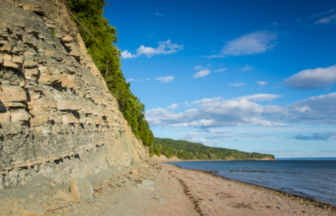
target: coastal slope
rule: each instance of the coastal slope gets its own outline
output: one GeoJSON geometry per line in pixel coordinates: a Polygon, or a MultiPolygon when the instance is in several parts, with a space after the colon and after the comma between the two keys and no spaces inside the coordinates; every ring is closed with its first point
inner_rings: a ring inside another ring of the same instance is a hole
{"type": "Polygon", "coordinates": [[[96,173],[111,166],[128,165],[141,161],[146,158],[148,154],[141,141],[135,137],[119,108],[118,100],[110,93],[104,80],[89,54],[81,37],[76,31],[67,9],[61,1],[20,0],[20,1],[5,0],[0,2],[0,102],[0,189],[20,187],[26,184],[35,176],[40,175],[50,178],[59,183],[67,182],[74,178],[96,173]]]}

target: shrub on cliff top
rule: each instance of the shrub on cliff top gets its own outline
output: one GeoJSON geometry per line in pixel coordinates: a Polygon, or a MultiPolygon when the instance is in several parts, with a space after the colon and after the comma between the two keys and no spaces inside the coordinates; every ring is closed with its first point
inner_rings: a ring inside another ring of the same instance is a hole
{"type": "Polygon", "coordinates": [[[145,118],[144,114],[145,108],[144,104],[140,102],[140,99],[133,94],[130,89],[130,83],[127,83],[125,78],[120,68],[121,66],[120,59],[121,51],[116,48],[114,44],[117,43],[117,33],[116,28],[110,25],[107,19],[103,17],[104,7],[106,4],[105,0],[69,0],[64,2],[69,10],[79,19],[73,19],[79,29],[80,34],[84,41],[88,51],[92,57],[95,63],[105,80],[110,91],[118,101],[120,110],[130,125],[134,134],[141,139],[146,146],[151,146],[153,142],[154,137],[145,118]],[[85,28],[82,27],[83,24],[85,28]]]}

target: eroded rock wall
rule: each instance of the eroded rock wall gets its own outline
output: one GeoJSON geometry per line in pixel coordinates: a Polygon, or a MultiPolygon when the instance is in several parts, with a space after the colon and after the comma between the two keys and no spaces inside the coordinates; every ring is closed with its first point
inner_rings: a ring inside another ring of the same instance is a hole
{"type": "Polygon", "coordinates": [[[52,178],[58,182],[65,182],[75,177],[96,173],[103,169],[113,165],[127,165],[145,158],[146,152],[141,143],[135,138],[119,110],[117,101],[109,92],[104,81],[86,50],[83,42],[72,25],[67,11],[64,5],[56,0],[0,0],[0,151],[0,189],[22,186],[34,175],[44,175],[52,178]]]}

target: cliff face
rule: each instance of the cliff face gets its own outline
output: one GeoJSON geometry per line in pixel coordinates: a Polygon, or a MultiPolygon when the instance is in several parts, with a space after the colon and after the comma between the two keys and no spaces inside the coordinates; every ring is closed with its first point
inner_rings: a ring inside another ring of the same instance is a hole
{"type": "Polygon", "coordinates": [[[68,181],[74,177],[96,173],[109,166],[120,164],[126,166],[134,162],[144,159],[147,155],[142,143],[135,138],[119,110],[117,101],[109,92],[104,81],[85,48],[83,41],[74,29],[64,5],[56,0],[0,0],[0,156],[0,189],[22,186],[34,175],[42,175],[50,177],[59,182],[68,181]]]}

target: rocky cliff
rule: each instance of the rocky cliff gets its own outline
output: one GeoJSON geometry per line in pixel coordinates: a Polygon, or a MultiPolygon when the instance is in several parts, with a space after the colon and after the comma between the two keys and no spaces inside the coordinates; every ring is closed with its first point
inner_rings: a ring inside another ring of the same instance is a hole
{"type": "Polygon", "coordinates": [[[117,101],[109,92],[104,81],[89,55],[81,38],[74,28],[70,19],[70,14],[62,3],[57,0],[0,0],[0,151],[0,189],[16,187],[24,185],[35,175],[42,175],[53,178],[56,182],[65,182],[77,176],[83,176],[94,173],[113,165],[128,165],[134,162],[143,160],[147,154],[141,142],[135,138],[119,110],[117,101]]]}

